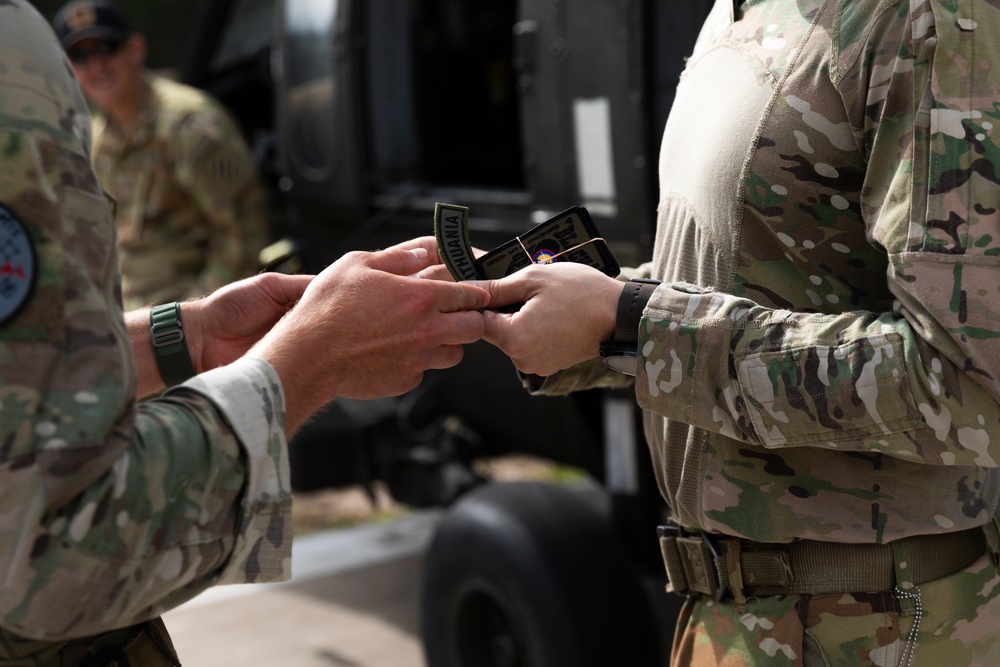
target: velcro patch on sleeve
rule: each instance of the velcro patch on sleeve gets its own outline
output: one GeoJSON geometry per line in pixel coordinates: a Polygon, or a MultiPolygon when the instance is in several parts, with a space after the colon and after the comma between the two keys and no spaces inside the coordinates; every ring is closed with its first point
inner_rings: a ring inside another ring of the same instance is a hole
{"type": "Polygon", "coordinates": [[[15,316],[20,309],[29,299],[32,293],[36,276],[36,258],[34,246],[27,229],[18,216],[5,206],[0,203],[0,327],[15,316]]]}

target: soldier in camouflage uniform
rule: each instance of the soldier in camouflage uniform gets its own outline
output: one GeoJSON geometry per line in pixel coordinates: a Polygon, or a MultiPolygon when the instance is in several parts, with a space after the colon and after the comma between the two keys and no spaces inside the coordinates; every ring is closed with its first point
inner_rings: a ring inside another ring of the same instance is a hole
{"type": "Polygon", "coordinates": [[[85,93],[95,110],[93,160],[100,184],[116,199],[116,220],[125,305],[129,309],[202,295],[234,280],[254,273],[259,267],[258,254],[269,238],[267,203],[253,160],[236,124],[218,103],[201,91],[160,77],[145,68],[146,43],[142,34],[133,32],[121,11],[106,1],[79,0],[62,7],[53,22],[85,93]]]}
{"type": "Polygon", "coordinates": [[[289,577],[291,529],[287,437],[308,415],[337,396],[367,398],[399,394],[416,386],[424,369],[450,367],[462,357],[461,345],[481,337],[487,292],[479,288],[407,277],[428,266],[437,246],[430,237],[375,253],[349,253],[316,277],[263,274],[231,285],[180,307],[185,347],[181,352],[199,374],[150,401],[136,399],[165,389],[151,338],[150,309],[122,315],[110,202],[99,187],[89,160],[90,130],[85,100],[50,26],[25,0],[1,0],[0,5],[0,665],[6,667],[153,666],[178,664],[161,623],[150,620],[215,584],[276,581],[289,577]]]}
{"type": "Polygon", "coordinates": [[[658,284],[618,283],[582,265],[535,266],[489,286],[492,306],[526,302],[517,314],[487,312],[487,337],[510,355],[534,391],[552,394],[632,382],[596,359],[601,341],[636,340],[635,390],[658,480],[675,524],[661,533],[672,589],[689,594],[675,635],[673,665],[878,665],[1000,666],[1000,585],[994,517],[1000,493],[1000,64],[1000,2],[987,0],[717,0],[682,76],[662,142],[657,236],[652,263],[629,275],[663,281],[658,284]]]}

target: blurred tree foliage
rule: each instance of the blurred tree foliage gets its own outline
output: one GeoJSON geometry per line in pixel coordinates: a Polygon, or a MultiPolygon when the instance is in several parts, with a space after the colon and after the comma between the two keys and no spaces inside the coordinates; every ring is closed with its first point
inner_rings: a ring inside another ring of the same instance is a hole
{"type": "MultiPolygon", "coordinates": [[[[153,68],[181,69],[186,64],[190,48],[195,36],[199,20],[210,0],[117,0],[118,5],[127,13],[135,29],[145,35],[149,43],[148,65],[153,68]]],[[[28,0],[51,22],[57,12],[69,0],[28,0]]]]}

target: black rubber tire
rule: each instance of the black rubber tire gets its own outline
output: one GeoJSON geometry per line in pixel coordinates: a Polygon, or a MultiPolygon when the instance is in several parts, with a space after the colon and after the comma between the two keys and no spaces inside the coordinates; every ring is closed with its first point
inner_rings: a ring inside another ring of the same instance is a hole
{"type": "Polygon", "coordinates": [[[421,590],[421,633],[428,667],[604,667],[614,665],[661,667],[665,661],[656,634],[652,613],[637,570],[628,559],[605,516],[575,491],[547,483],[488,484],[464,496],[442,521],[425,560],[421,590]]]}

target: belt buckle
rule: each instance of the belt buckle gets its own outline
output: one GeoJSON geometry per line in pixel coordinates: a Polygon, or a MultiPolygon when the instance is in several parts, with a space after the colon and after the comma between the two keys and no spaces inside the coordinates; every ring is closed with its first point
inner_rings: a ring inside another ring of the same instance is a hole
{"type": "Polygon", "coordinates": [[[720,551],[713,537],[706,532],[690,533],[678,525],[658,525],[657,532],[660,541],[669,578],[673,587],[673,578],[669,577],[672,569],[676,572],[677,563],[683,568],[685,590],[680,590],[675,586],[673,590],[679,594],[689,596],[695,593],[707,594],[719,601],[724,598],[728,587],[717,566],[716,561],[720,555],[720,551]],[[676,562],[671,564],[666,552],[665,542],[673,545],[669,548],[676,556],[676,562]]]}

